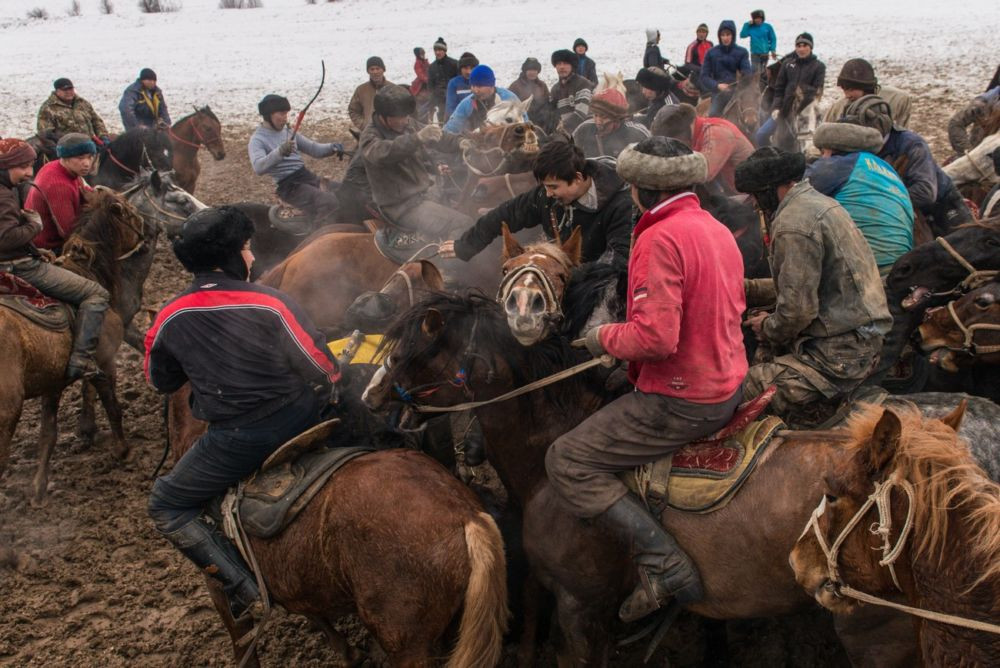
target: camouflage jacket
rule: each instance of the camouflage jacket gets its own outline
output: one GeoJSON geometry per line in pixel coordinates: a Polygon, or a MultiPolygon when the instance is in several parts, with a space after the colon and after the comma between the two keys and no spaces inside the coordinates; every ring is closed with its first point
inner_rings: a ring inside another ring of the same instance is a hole
{"type": "MultiPolygon", "coordinates": [[[[822,348],[822,340],[855,331],[865,340],[885,335],[892,323],[874,256],[868,244],[843,207],[834,200],[817,192],[805,179],[792,188],[780,204],[771,225],[771,262],[777,301],[775,312],[764,321],[763,332],[766,341],[776,348],[800,350],[804,341],[810,341],[810,348],[822,348]]],[[[750,281],[750,292],[761,287],[750,281]]]]}
{"type": "Polygon", "coordinates": [[[975,98],[971,103],[951,117],[948,124],[948,135],[950,143],[955,152],[961,155],[978,145],[984,137],[992,134],[1000,130],[1000,85],[975,98]],[[971,133],[967,131],[969,125],[973,126],[971,133]]]}
{"type": "Polygon", "coordinates": [[[51,132],[58,136],[71,132],[82,133],[90,137],[103,137],[109,134],[104,122],[93,108],[91,104],[81,97],[76,97],[69,104],[61,100],[53,92],[40,108],[37,120],[37,134],[42,135],[51,132]]]}

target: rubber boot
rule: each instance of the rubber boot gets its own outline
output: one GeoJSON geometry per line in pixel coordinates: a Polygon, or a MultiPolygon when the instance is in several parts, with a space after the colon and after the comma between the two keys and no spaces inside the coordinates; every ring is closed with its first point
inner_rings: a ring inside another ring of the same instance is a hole
{"type": "Polygon", "coordinates": [[[77,325],[72,350],[66,370],[66,378],[71,381],[81,378],[93,378],[101,373],[96,361],[95,356],[103,324],[106,308],[95,308],[85,304],[79,307],[77,314],[77,325]]]}
{"type": "Polygon", "coordinates": [[[672,596],[680,605],[687,605],[701,600],[705,594],[696,565],[674,539],[634,496],[628,493],[597,518],[602,525],[612,530],[632,547],[633,557],[639,573],[640,584],[620,607],[619,616],[625,623],[638,620],[657,610],[672,596]]]}
{"type": "Polygon", "coordinates": [[[259,591],[255,579],[236,548],[229,540],[199,517],[191,521],[180,528],[163,535],[186,557],[204,572],[219,581],[227,598],[234,619],[238,619],[248,612],[249,608],[260,599],[259,591]]]}

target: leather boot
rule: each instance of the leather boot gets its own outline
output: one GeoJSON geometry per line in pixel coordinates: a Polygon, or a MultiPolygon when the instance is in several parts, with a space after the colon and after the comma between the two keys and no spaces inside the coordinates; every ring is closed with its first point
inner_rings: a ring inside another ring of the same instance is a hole
{"type": "Polygon", "coordinates": [[[73,346],[66,371],[66,378],[71,381],[81,378],[93,378],[101,373],[96,361],[95,356],[101,332],[105,313],[105,308],[94,308],[87,305],[80,305],[77,314],[77,323],[73,346]]]}
{"type": "Polygon", "coordinates": [[[602,525],[612,530],[632,547],[633,557],[639,572],[640,584],[620,607],[619,616],[625,623],[638,620],[657,610],[672,596],[680,605],[687,605],[701,600],[704,596],[701,580],[695,564],[674,539],[634,496],[628,493],[597,518],[602,525]]]}
{"type": "Polygon", "coordinates": [[[238,619],[248,612],[249,608],[260,599],[259,591],[255,579],[236,548],[228,539],[211,526],[203,518],[198,517],[180,528],[163,535],[186,557],[204,572],[219,581],[228,600],[233,618],[238,619]]]}

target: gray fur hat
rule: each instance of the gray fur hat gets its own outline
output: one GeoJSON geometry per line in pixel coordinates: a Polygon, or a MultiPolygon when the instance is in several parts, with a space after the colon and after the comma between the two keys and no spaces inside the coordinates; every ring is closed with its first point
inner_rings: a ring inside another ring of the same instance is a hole
{"type": "Polygon", "coordinates": [[[707,159],[700,153],[694,152],[679,140],[662,137],[651,137],[636,144],[631,144],[622,151],[617,160],[617,173],[626,182],[643,189],[657,191],[668,191],[686,188],[706,181],[708,174],[707,159]]]}
{"type": "Polygon", "coordinates": [[[819,149],[829,149],[840,152],[848,153],[862,151],[877,153],[883,145],[883,138],[877,129],[844,122],[830,122],[819,125],[813,136],[813,144],[819,149]]]}

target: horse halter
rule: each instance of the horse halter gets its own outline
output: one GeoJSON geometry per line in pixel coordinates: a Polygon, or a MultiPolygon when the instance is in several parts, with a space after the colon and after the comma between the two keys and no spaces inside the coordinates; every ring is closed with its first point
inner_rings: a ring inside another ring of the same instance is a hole
{"type": "Polygon", "coordinates": [[[936,293],[932,296],[945,296],[964,293],[979,287],[995,279],[1000,274],[999,270],[978,270],[967,260],[943,237],[938,236],[935,240],[953,259],[967,271],[968,275],[949,292],[936,293]]]}
{"type": "MultiPolygon", "coordinates": [[[[975,356],[1000,352],[1000,344],[988,345],[979,345],[975,343],[974,336],[977,331],[1000,331],[1000,324],[982,323],[976,323],[968,326],[963,323],[954,309],[954,300],[948,302],[945,307],[952,321],[964,335],[964,340],[961,347],[946,347],[950,351],[969,354],[975,356]]],[[[932,309],[928,311],[929,315],[939,309],[932,309]]]]}
{"type": "Polygon", "coordinates": [[[502,278],[497,295],[497,302],[504,305],[510,296],[515,284],[523,277],[529,276],[534,278],[541,284],[544,295],[554,309],[546,313],[545,317],[551,325],[561,323],[564,317],[561,303],[556,293],[556,289],[552,280],[544,270],[533,262],[529,262],[513,269],[502,278]]]}
{"type": "Polygon", "coordinates": [[[200,111],[189,117],[192,120],[187,124],[192,130],[194,134],[200,143],[193,142],[181,137],[175,133],[173,126],[169,127],[167,131],[170,138],[184,145],[195,148],[197,150],[204,146],[206,147],[211,143],[216,142],[221,140],[221,134],[207,139],[203,136],[197,124],[194,120],[200,112],[200,111]]]}
{"type": "Polygon", "coordinates": [[[840,549],[846,539],[861,521],[874,504],[877,508],[880,519],[869,527],[869,532],[882,538],[882,558],[878,565],[888,568],[895,586],[902,591],[894,566],[905,546],[906,541],[912,529],[915,510],[913,501],[914,489],[912,484],[897,472],[884,481],[875,483],[875,489],[862,506],[845,526],[832,544],[828,546],[819,526],[819,520],[826,508],[826,495],[821,501],[811,516],[798,540],[800,540],[812,529],[816,540],[827,561],[828,582],[824,586],[836,595],[841,596],[840,590],[845,584],[840,574],[838,565],[840,549]],[[908,508],[906,518],[895,545],[891,543],[892,518],[891,513],[891,492],[896,487],[900,488],[907,497],[908,508]]]}

